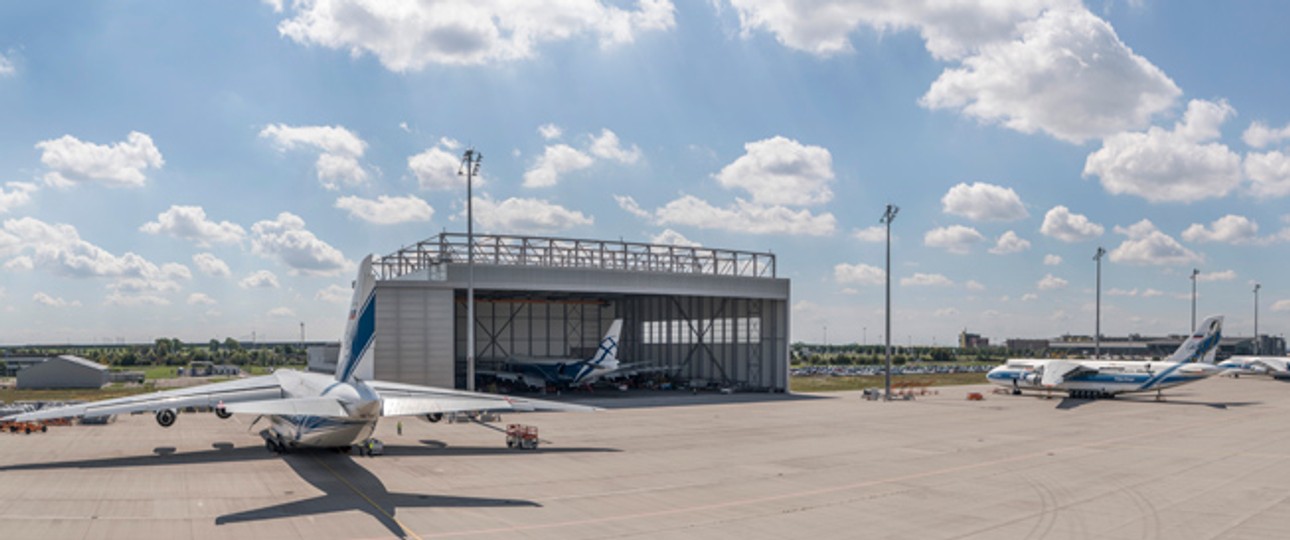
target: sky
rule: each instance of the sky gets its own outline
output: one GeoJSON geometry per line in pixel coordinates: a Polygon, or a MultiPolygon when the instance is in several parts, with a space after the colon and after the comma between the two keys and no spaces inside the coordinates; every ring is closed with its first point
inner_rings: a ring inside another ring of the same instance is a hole
{"type": "Polygon", "coordinates": [[[0,344],[137,342],[157,338],[286,340],[339,338],[358,261],[449,231],[465,231],[465,179],[457,174],[462,151],[472,147],[485,156],[475,190],[476,231],[657,242],[776,253],[779,276],[792,279],[792,341],[880,343],[883,331],[885,237],[879,221],[887,203],[901,208],[891,227],[892,342],[951,345],[963,330],[1001,339],[1094,333],[1097,248],[1101,248],[1103,334],[1175,334],[1189,331],[1194,268],[1198,316],[1224,314],[1227,336],[1253,334],[1256,283],[1260,333],[1285,334],[1290,323],[1290,105],[1287,101],[1290,4],[1271,0],[1228,3],[1042,0],[737,0],[248,1],[5,3],[0,12],[0,344]]]}

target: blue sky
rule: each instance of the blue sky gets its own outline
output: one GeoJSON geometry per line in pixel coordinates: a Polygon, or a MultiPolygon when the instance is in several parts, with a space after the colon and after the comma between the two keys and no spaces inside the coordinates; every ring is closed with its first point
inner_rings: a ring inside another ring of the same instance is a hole
{"type": "Polygon", "coordinates": [[[1290,107],[1285,104],[1288,6],[1267,0],[1223,6],[1163,2],[985,1],[788,0],[391,2],[307,0],[294,2],[84,3],[65,10],[30,2],[0,6],[0,343],[138,341],[156,337],[296,339],[303,321],[311,340],[339,335],[356,261],[448,230],[463,231],[464,182],[454,174],[462,149],[472,145],[485,155],[476,216],[480,231],[654,241],[775,252],[781,276],[793,279],[793,339],[819,342],[880,341],[883,303],[883,245],[873,229],[888,202],[902,207],[893,229],[894,341],[947,344],[964,328],[996,339],[1093,332],[1094,250],[1104,246],[1103,327],[1107,334],[1185,332],[1190,318],[1191,268],[1201,270],[1199,314],[1227,314],[1229,335],[1253,332],[1253,283],[1261,283],[1260,331],[1280,335],[1290,323],[1290,255],[1290,107]]]}

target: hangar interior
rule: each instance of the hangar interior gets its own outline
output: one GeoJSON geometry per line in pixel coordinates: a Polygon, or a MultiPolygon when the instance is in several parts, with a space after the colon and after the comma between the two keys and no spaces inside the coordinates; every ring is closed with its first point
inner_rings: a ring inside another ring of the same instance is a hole
{"type": "MultiPolygon", "coordinates": [[[[624,319],[619,356],[623,364],[665,371],[681,382],[753,390],[787,391],[789,280],[775,276],[774,254],[708,248],[613,241],[501,235],[475,235],[474,269],[476,358],[479,364],[514,357],[589,358],[614,319],[624,319]]],[[[467,388],[466,327],[467,242],[464,234],[444,233],[380,259],[372,266],[377,276],[376,378],[467,388]]]]}

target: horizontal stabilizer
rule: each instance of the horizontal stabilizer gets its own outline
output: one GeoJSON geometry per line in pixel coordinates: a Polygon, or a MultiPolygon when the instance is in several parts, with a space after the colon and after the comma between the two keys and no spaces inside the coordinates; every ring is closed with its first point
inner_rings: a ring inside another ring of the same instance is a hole
{"type": "Polygon", "coordinates": [[[263,415],[291,416],[295,415],[308,416],[341,417],[349,415],[341,404],[335,398],[319,397],[305,398],[277,399],[224,404],[224,409],[229,412],[263,415]]]}

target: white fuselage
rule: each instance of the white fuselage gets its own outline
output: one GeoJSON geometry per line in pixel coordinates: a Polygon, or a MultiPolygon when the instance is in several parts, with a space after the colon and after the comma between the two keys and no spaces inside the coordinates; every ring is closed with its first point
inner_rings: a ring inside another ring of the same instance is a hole
{"type": "Polygon", "coordinates": [[[1040,381],[1043,367],[1054,360],[1036,359],[1011,359],[1004,365],[992,369],[986,376],[990,382],[1003,387],[1024,390],[1054,390],[1072,392],[1092,392],[1107,395],[1135,392],[1156,391],[1204,379],[1220,371],[1216,366],[1204,363],[1186,363],[1151,361],[1078,361],[1081,365],[1096,369],[1096,373],[1073,376],[1050,388],[1042,385],[1040,381]]]}
{"type": "Polygon", "coordinates": [[[337,399],[349,414],[348,416],[270,415],[271,429],[280,443],[295,447],[346,447],[370,437],[380,416],[382,404],[377,394],[360,381],[352,382],[337,382],[334,377],[312,373],[289,372],[279,372],[282,379],[284,398],[328,397],[337,399]]]}

